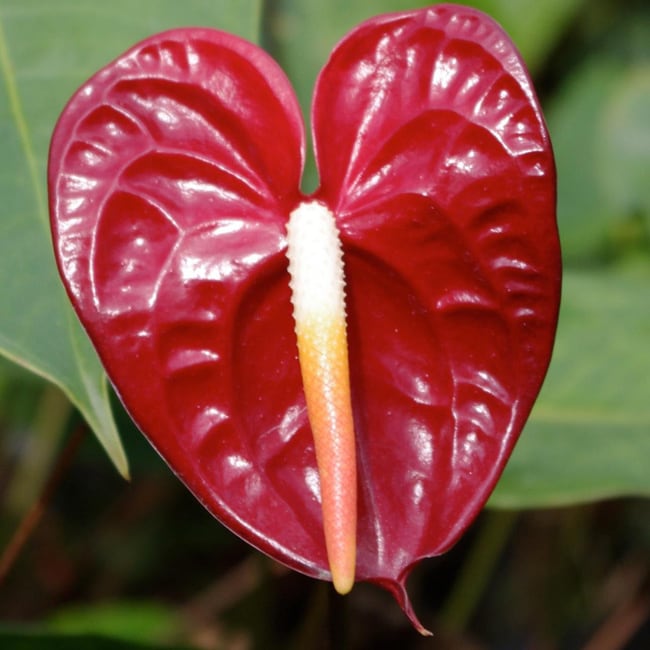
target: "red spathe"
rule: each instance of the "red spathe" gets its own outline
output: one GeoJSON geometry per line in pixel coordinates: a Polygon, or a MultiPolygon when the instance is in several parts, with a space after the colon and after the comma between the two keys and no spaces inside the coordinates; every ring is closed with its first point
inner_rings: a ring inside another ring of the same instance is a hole
{"type": "MultiPolygon", "coordinates": [[[[483,506],[502,471],[541,386],[551,354],[560,293],[560,259],[555,220],[555,174],[550,140],[528,74],[508,37],[491,19],[473,9],[441,4],[432,8],[378,17],[359,26],[338,45],[317,80],[313,103],[313,134],[321,185],[314,195],[334,212],[344,249],[351,379],[359,476],[357,579],[376,581],[391,590],[419,629],[403,585],[417,560],[442,553],[454,543],[483,506]]],[[[129,413],[163,457],[209,511],[240,536],[278,560],[308,575],[328,579],[317,470],[298,364],[286,258],[286,224],[292,210],[305,198],[298,189],[304,158],[304,128],[297,101],[284,73],[260,48],[232,35],[210,29],[184,29],[158,34],[137,45],[90,79],[67,104],[52,138],[49,173],[50,204],[57,261],[71,299],[129,413]]]]}

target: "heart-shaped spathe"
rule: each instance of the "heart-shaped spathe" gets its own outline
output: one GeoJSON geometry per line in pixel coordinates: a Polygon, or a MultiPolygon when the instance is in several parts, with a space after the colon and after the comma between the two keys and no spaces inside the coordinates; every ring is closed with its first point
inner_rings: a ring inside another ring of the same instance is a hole
{"type": "MultiPolygon", "coordinates": [[[[313,136],[321,185],[312,197],[334,213],[344,250],[350,367],[359,475],[357,579],[377,582],[391,591],[420,631],[405,590],[406,577],[419,559],[442,553],[454,543],[485,503],[505,464],[539,391],[550,357],[559,303],[560,261],[555,221],[555,174],[550,141],[527,72],[509,38],[491,19],[473,9],[441,4],[431,8],[377,17],[356,28],[338,45],[317,80],[313,103],[313,136]]],[[[282,70],[260,48],[232,35],[209,29],[181,29],[155,35],[132,48],[85,83],[66,106],[53,135],[49,169],[50,206],[57,261],[70,298],[130,415],[172,468],[211,513],[254,546],[291,567],[319,579],[329,577],[323,534],[318,475],[298,363],[286,257],[288,215],[307,198],[298,190],[304,158],[304,128],[296,98],[282,70]]]]}

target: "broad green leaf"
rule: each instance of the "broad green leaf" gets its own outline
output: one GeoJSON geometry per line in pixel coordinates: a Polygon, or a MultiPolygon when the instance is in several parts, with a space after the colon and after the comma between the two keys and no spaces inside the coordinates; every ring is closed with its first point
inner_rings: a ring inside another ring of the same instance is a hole
{"type": "Polygon", "coordinates": [[[522,508],[560,505],[625,495],[650,495],[650,404],[648,386],[650,363],[650,269],[644,264],[641,270],[569,272],[565,274],[563,302],[554,356],[545,385],[528,424],[490,501],[493,506],[522,508]]]}
{"type": "Polygon", "coordinates": [[[47,620],[47,628],[54,633],[72,635],[89,635],[93,634],[136,643],[147,643],[162,642],[177,637],[182,627],[181,617],[168,607],[157,603],[141,601],[118,601],[93,604],[70,606],[57,611],[47,620]]]}
{"type": "Polygon", "coordinates": [[[125,0],[72,0],[62,3],[39,0],[0,0],[0,197],[0,353],[60,386],[84,415],[120,472],[128,474],[126,458],[110,411],[104,373],[87,338],[71,310],[55,270],[47,221],[46,167],[49,138],[59,113],[74,90],[97,70],[139,40],[157,31],[185,25],[206,25],[228,30],[255,41],[258,37],[261,0],[224,0],[218,3],[205,0],[145,0],[136,3],[125,0]]]}
{"type": "Polygon", "coordinates": [[[172,645],[145,644],[104,637],[97,634],[81,635],[72,635],[58,634],[37,630],[18,628],[0,628],[0,647],[10,650],[190,650],[189,646],[172,645]]]}
{"type": "Polygon", "coordinates": [[[650,160],[648,114],[650,107],[649,61],[650,55],[650,13],[647,3],[624,3],[615,7],[599,4],[582,27],[588,33],[581,50],[582,58],[564,77],[548,106],[547,117],[556,155],[558,174],[558,213],[565,263],[595,264],[607,259],[624,257],[643,248],[648,251],[650,212],[650,160]]]}
{"type": "Polygon", "coordinates": [[[604,108],[600,128],[602,133],[597,154],[598,167],[597,171],[599,183],[608,199],[608,203],[616,208],[618,213],[630,215],[639,214],[644,216],[648,227],[650,224],[650,62],[644,62],[627,68],[617,81],[610,100],[604,108]]]}
{"type": "Polygon", "coordinates": [[[578,68],[568,79],[550,108],[548,119],[555,150],[558,174],[558,216],[565,259],[569,262],[599,260],[616,240],[618,232],[637,211],[648,210],[648,189],[650,185],[650,155],[647,148],[648,132],[647,113],[641,115],[644,106],[648,108],[648,83],[643,68],[628,71],[625,63],[607,58],[594,58],[578,68]]]}

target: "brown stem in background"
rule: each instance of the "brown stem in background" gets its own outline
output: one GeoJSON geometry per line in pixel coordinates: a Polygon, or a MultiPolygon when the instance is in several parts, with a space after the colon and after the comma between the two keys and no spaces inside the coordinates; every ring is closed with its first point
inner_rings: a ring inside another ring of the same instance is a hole
{"type": "Polygon", "coordinates": [[[630,599],[618,606],[596,631],[583,650],[622,650],[639,629],[643,625],[650,615],[650,596],[646,593],[640,593],[635,599],[630,599]]]}
{"type": "Polygon", "coordinates": [[[223,576],[219,577],[215,582],[189,602],[181,611],[181,615],[187,622],[190,628],[195,628],[207,625],[219,616],[223,611],[239,602],[259,586],[262,579],[262,571],[259,557],[253,553],[248,556],[223,576]]]}
{"type": "Polygon", "coordinates": [[[61,451],[40,495],[23,517],[17,529],[0,556],[0,587],[14,564],[21,551],[27,542],[40,521],[55,492],[70,466],[87,432],[87,427],[83,423],[74,430],[66,444],[61,451]]]}

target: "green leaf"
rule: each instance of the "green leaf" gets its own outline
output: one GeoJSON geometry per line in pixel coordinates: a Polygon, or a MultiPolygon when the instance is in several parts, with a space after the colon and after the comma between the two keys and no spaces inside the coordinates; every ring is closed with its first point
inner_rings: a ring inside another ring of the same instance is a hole
{"type": "Polygon", "coordinates": [[[59,610],[47,621],[48,629],[59,634],[76,635],[99,635],[136,643],[149,643],[162,642],[176,637],[182,629],[182,619],[171,609],[161,604],[138,601],[117,601],[94,604],[70,606],[59,610]]]}
{"type": "MultiPolygon", "coordinates": [[[[605,255],[620,255],[624,253],[626,233],[639,217],[650,215],[650,134],[647,117],[650,106],[650,67],[640,65],[631,67],[613,59],[594,57],[572,74],[550,108],[548,119],[555,150],[558,174],[558,216],[565,259],[569,262],[599,261],[605,255]]],[[[639,242],[648,237],[637,227],[631,236],[639,242]]]]}
{"type": "Polygon", "coordinates": [[[650,473],[647,468],[650,455],[650,405],[648,389],[648,370],[650,366],[650,305],[648,290],[650,283],[650,269],[645,265],[636,270],[569,272],[565,274],[563,303],[555,351],[546,382],[529,422],[490,501],[492,506],[524,508],[553,506],[626,495],[650,495],[650,473]]]}
{"type": "Polygon", "coordinates": [[[73,635],[57,634],[35,630],[15,628],[17,629],[0,629],[0,647],[12,650],[158,650],[190,650],[189,646],[178,646],[145,644],[108,638],[96,634],[88,635],[73,635]]]}
{"type": "Polygon", "coordinates": [[[204,0],[148,0],[136,3],[125,0],[70,0],[64,3],[17,0],[0,0],[0,197],[0,277],[0,353],[59,386],[87,420],[121,474],[129,474],[126,458],[110,410],[105,376],[93,348],[72,312],[56,272],[49,235],[45,176],[49,141],[56,119],[69,97],[90,75],[139,40],[157,31],[185,25],[210,25],[257,40],[262,0],[231,0],[215,3],[204,0]]]}
{"type": "Polygon", "coordinates": [[[650,15],[647,4],[632,3],[613,6],[598,2],[581,23],[582,37],[575,31],[580,57],[575,67],[569,68],[548,106],[547,116],[556,156],[558,175],[558,215],[565,263],[591,264],[650,252],[650,134],[647,116],[650,109],[650,15]]]}
{"type": "Polygon", "coordinates": [[[613,206],[619,214],[643,214],[646,219],[646,224],[650,223],[650,63],[644,62],[626,68],[617,80],[609,102],[604,108],[600,126],[602,134],[596,158],[598,162],[597,174],[608,204],[613,206]]]}

